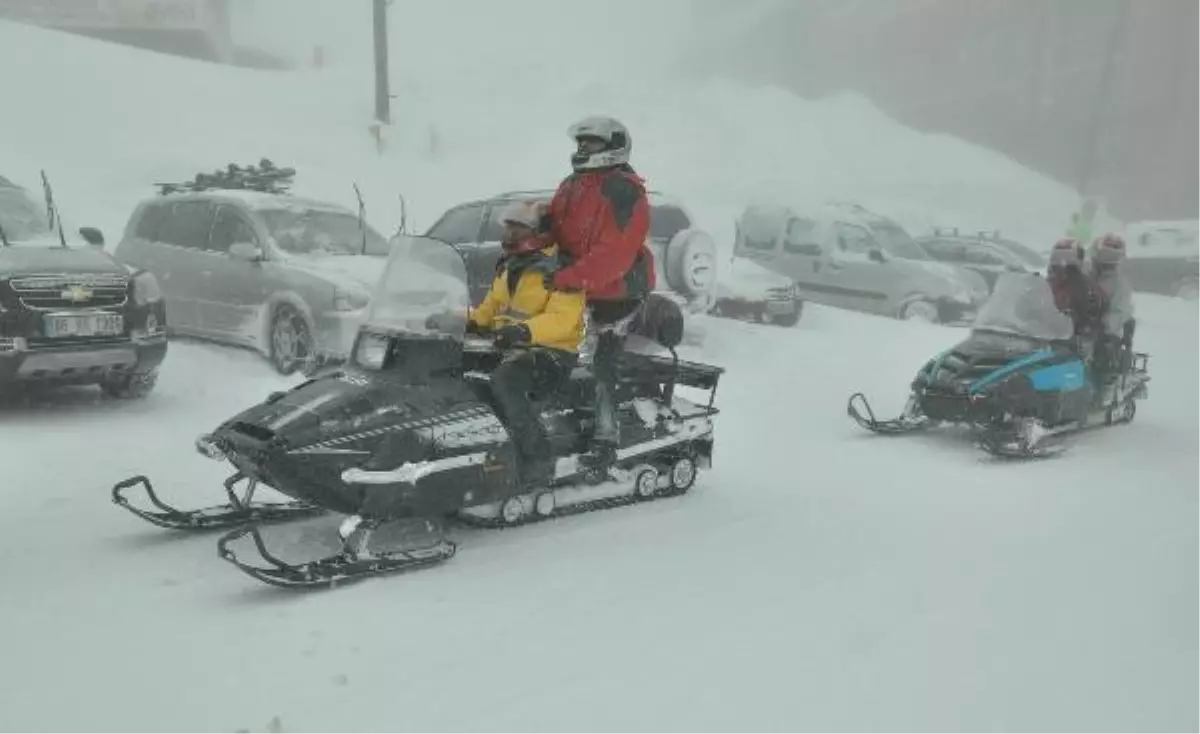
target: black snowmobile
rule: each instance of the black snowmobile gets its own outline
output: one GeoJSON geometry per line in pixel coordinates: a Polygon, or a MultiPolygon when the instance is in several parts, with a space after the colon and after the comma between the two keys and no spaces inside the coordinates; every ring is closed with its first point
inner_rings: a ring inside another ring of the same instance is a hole
{"type": "Polygon", "coordinates": [[[655,338],[665,354],[623,354],[619,392],[622,445],[611,470],[584,469],[577,462],[591,428],[591,376],[585,365],[575,370],[566,389],[543,400],[541,416],[559,459],[550,485],[531,492],[518,477],[516,451],[493,406],[488,375],[504,356],[489,342],[464,338],[470,290],[464,261],[449,244],[428,238],[398,235],[347,364],[327,370],[290,390],[275,393],[197,440],[196,449],[210,458],[230,461],[235,473],[225,482],[228,504],[185,512],[162,503],[145,477],[132,477],[113,487],[113,501],[156,525],[177,529],[237,528],[217,541],[220,555],[257,579],[280,586],[309,587],[449,560],[457,545],[445,536],[444,520],[456,519],[470,525],[499,526],[683,493],[693,485],[699,471],[711,465],[715,392],[722,368],[679,360],[673,349],[681,337],[681,321],[642,319],[640,335],[655,338]],[[256,524],[319,514],[325,510],[348,515],[340,527],[341,552],[300,565],[284,562],[268,551],[256,524]],[[368,543],[376,529],[418,525],[426,541],[415,547],[373,548],[368,543]],[[252,565],[234,554],[232,542],[250,535],[265,565],[252,565]],[[260,483],[292,498],[291,502],[271,504],[253,501],[260,483]],[[153,507],[135,507],[125,494],[140,485],[153,507]],[[675,393],[697,389],[695,401],[675,393]]]}
{"type": "Polygon", "coordinates": [[[1076,430],[1133,421],[1137,400],[1147,396],[1148,354],[1133,351],[1134,321],[1126,321],[1122,342],[1107,353],[1090,357],[1075,334],[1071,319],[1056,308],[1048,282],[1037,273],[1002,274],[989,301],[981,309],[968,338],[925,364],[912,382],[910,396],[900,417],[879,421],[861,392],[850,396],[846,412],[862,427],[880,434],[903,434],[941,424],[965,424],[976,431],[978,445],[991,454],[1009,458],[1033,458],[1057,453],[1065,448],[1062,439],[1076,430]]]}

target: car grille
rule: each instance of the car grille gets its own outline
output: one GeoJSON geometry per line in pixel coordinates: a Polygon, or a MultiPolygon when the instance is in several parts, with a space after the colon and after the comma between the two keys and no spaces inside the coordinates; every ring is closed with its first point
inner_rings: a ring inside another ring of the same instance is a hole
{"type": "Polygon", "coordinates": [[[127,302],[128,277],[120,275],[81,274],[77,275],[43,275],[15,278],[10,281],[10,286],[23,306],[35,310],[65,310],[104,307],[121,307],[127,302]]]}
{"type": "Polygon", "coordinates": [[[767,297],[769,300],[784,301],[789,301],[793,299],[793,288],[789,286],[790,287],[772,287],[767,289],[767,297]]]}

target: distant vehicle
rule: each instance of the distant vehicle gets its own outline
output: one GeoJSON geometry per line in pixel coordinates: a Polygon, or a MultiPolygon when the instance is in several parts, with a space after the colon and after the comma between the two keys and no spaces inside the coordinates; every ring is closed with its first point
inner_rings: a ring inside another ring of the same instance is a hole
{"type": "Polygon", "coordinates": [[[47,181],[43,180],[46,205],[40,208],[23,188],[0,176],[0,392],[29,385],[98,385],[109,397],[141,398],[151,394],[167,350],[164,303],[157,280],[152,273],[126,268],[103,250],[104,236],[96,228],[84,227],[76,233],[65,232],[47,181]]]}
{"type": "Polygon", "coordinates": [[[976,272],[985,280],[989,293],[993,290],[998,277],[1005,272],[1032,273],[1044,272],[1048,264],[1047,258],[1023,244],[1001,237],[999,231],[970,234],[961,233],[958,229],[945,229],[935,228],[933,234],[916,238],[914,242],[935,260],[976,272]]]}
{"type": "Polygon", "coordinates": [[[740,217],[734,255],[750,259],[796,282],[796,297],[825,305],[907,319],[949,324],[969,323],[988,295],[987,285],[977,273],[934,261],[897,222],[854,205],[827,204],[799,211],[789,207],[750,205],[740,217]]]}
{"type": "Polygon", "coordinates": [[[795,284],[787,278],[749,259],[735,256],[717,281],[715,304],[710,311],[711,316],[749,320],[786,327],[794,326],[799,322],[803,309],[803,301],[799,296],[795,284]]]}
{"type": "Polygon", "coordinates": [[[131,216],[115,255],[118,260],[157,274],[168,302],[168,327],[172,333],[254,348],[266,356],[279,373],[308,372],[323,361],[346,359],[391,246],[388,240],[367,224],[363,216],[331,203],[278,193],[274,185],[268,191],[214,188],[163,194],[142,200],[131,216]]]}
{"type": "Polygon", "coordinates": [[[1178,297],[1193,302],[1200,298],[1200,245],[1198,235],[1200,224],[1195,220],[1140,222],[1126,227],[1125,236],[1128,256],[1125,265],[1125,271],[1135,291],[1145,292],[1178,297]]]}
{"type": "MultiPolygon", "coordinates": [[[[648,193],[651,207],[650,247],[655,257],[657,291],[668,296],[686,310],[694,313],[708,311],[716,301],[716,245],[707,233],[695,227],[693,217],[679,201],[653,191],[648,193]]],[[[473,288],[472,298],[476,304],[483,299],[501,253],[502,224],[499,219],[505,206],[513,200],[549,201],[554,192],[550,190],[505,192],[490,198],[463,203],[447,210],[424,235],[450,243],[465,256],[471,273],[473,288]]]]}

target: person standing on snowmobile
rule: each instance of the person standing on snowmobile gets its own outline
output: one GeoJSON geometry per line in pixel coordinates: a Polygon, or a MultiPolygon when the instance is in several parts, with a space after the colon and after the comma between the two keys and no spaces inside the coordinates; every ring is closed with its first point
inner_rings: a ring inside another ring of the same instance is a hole
{"type": "Polygon", "coordinates": [[[1063,238],[1056,243],[1051,253],[1047,277],[1057,308],[1072,319],[1076,339],[1082,342],[1087,341],[1094,335],[1099,315],[1099,294],[1085,269],[1084,250],[1079,241],[1073,238],[1063,238]]]}
{"type": "Polygon", "coordinates": [[[550,444],[532,401],[556,390],[567,380],[578,359],[578,350],[583,334],[585,295],[581,292],[546,289],[545,278],[557,268],[557,248],[538,237],[538,230],[544,218],[544,208],[534,202],[518,201],[511,203],[501,215],[504,228],[502,243],[503,251],[492,285],[479,306],[470,311],[466,332],[492,336],[497,347],[508,354],[492,374],[492,390],[501,415],[517,449],[520,473],[527,486],[543,485],[553,478],[555,461],[550,444]]]}
{"type": "Polygon", "coordinates": [[[1103,384],[1113,380],[1124,366],[1117,363],[1123,342],[1132,342],[1134,307],[1131,287],[1121,266],[1126,256],[1126,246],[1123,238],[1110,232],[1095,240],[1090,249],[1091,278],[1097,299],[1097,335],[1094,359],[1094,368],[1098,382],[1103,384]]]}
{"type": "Polygon", "coordinates": [[[626,334],[656,282],[653,256],[646,244],[650,225],[650,208],[644,184],[629,163],[632,142],[626,126],[611,117],[592,116],[577,122],[568,129],[577,146],[570,159],[574,172],[561,182],[550,203],[548,212],[549,240],[558,244],[566,264],[546,280],[552,288],[561,291],[583,291],[586,295],[590,320],[589,329],[597,333],[592,366],[595,378],[595,427],[590,448],[579,460],[585,467],[608,467],[615,459],[620,436],[616,400],[618,362],[626,334]]]}

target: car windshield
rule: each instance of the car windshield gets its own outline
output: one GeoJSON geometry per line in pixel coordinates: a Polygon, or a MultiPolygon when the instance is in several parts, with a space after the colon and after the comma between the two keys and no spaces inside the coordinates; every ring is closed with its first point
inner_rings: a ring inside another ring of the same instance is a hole
{"type": "Polygon", "coordinates": [[[361,254],[382,257],[389,253],[389,243],[369,226],[365,227],[366,249],[364,254],[363,243],[364,234],[357,217],[347,212],[316,209],[267,209],[259,211],[273,238],[280,248],[291,254],[323,256],[356,255],[361,254]]]}
{"type": "Polygon", "coordinates": [[[897,225],[884,223],[872,225],[871,230],[886,250],[898,257],[911,260],[923,260],[927,261],[932,259],[926,251],[912,239],[908,233],[897,225]]]}
{"type": "Polygon", "coordinates": [[[1032,249],[1026,246],[1016,242],[1005,240],[997,240],[996,245],[1014,255],[1024,264],[1038,270],[1044,268],[1047,264],[1047,259],[1043,256],[1032,249]]]}
{"type": "MultiPolygon", "coordinates": [[[[391,241],[391,250],[383,272],[375,287],[364,322],[369,331],[403,333],[419,336],[444,336],[460,340],[464,338],[470,295],[468,272],[462,256],[448,243],[431,238],[397,234],[391,241]]],[[[377,339],[362,339],[354,361],[368,367],[381,365],[387,341],[381,337],[377,339]]]]}
{"type": "Polygon", "coordinates": [[[21,242],[31,240],[50,240],[52,235],[43,208],[34,203],[24,190],[14,185],[8,185],[6,180],[0,179],[0,225],[3,229],[6,238],[11,242],[21,242]]]}
{"type": "Polygon", "coordinates": [[[1070,339],[1073,333],[1072,320],[1057,308],[1048,281],[1036,273],[1005,273],[998,278],[992,295],[980,310],[972,327],[974,331],[1006,334],[1044,341],[1060,341],[1070,339]]]}
{"type": "Polygon", "coordinates": [[[690,222],[685,212],[677,206],[654,206],[651,213],[650,234],[651,239],[668,241],[681,231],[690,227],[690,222]]]}

